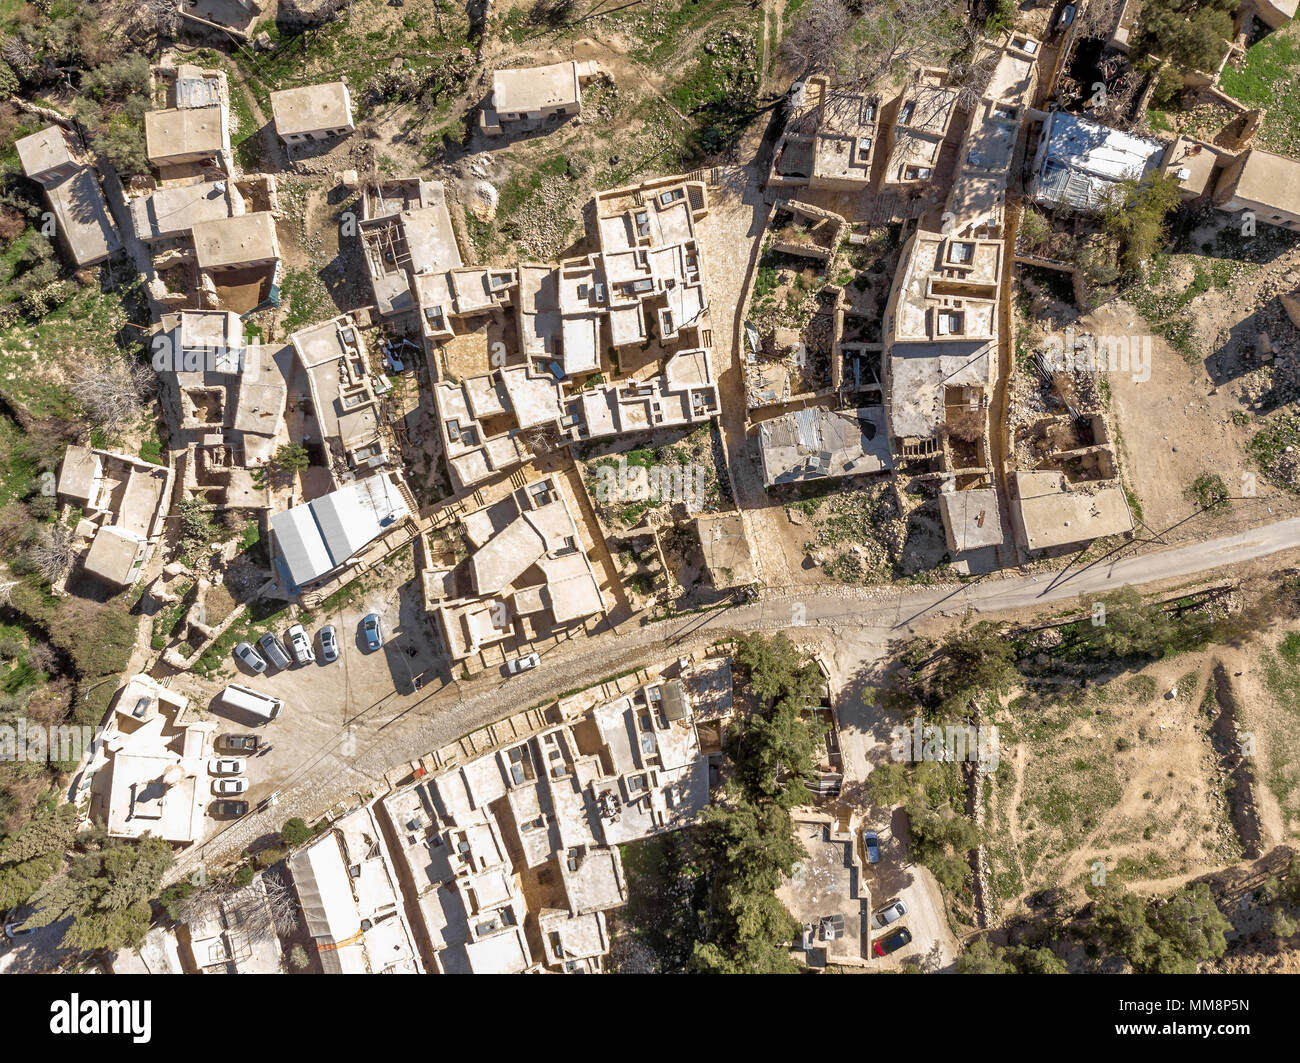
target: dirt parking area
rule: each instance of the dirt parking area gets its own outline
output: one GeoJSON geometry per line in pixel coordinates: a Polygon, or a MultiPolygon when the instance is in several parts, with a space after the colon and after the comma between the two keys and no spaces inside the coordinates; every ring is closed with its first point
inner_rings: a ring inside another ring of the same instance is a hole
{"type": "MultiPolygon", "coordinates": [[[[205,710],[219,725],[218,733],[254,733],[269,747],[269,751],[248,760],[249,791],[242,796],[254,807],[277,791],[304,782],[314,774],[327,779],[352,770],[351,763],[360,749],[410,702],[445,683],[445,660],[420,607],[417,584],[407,583],[395,589],[373,588],[359,591],[354,600],[329,612],[321,612],[303,621],[313,639],[316,662],[258,675],[231,661],[227,674],[191,696],[193,705],[205,710]],[[224,703],[219,693],[231,681],[284,700],[282,716],[268,723],[224,703]],[[380,616],[386,642],[379,651],[367,652],[361,633],[361,619],[372,611],[380,616]],[[320,653],[319,631],[328,623],[335,625],[340,648],[340,659],[326,665],[320,653]]],[[[208,839],[221,831],[227,824],[209,819],[208,839]]],[[[270,625],[282,639],[291,622],[270,625]]],[[[359,790],[366,779],[358,778],[359,790]]]]}

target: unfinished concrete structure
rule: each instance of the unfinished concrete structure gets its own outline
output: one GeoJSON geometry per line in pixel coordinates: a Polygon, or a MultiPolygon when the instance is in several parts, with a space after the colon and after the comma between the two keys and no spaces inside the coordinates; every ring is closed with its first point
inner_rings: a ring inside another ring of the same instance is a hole
{"type": "Polygon", "coordinates": [[[304,442],[321,446],[336,487],[389,466],[389,450],[382,411],[365,335],[351,315],[343,315],[293,333],[290,340],[301,368],[306,375],[315,428],[308,423],[304,442]]]}
{"type": "Polygon", "coordinates": [[[480,112],[478,125],[483,133],[494,136],[509,130],[532,130],[551,120],[562,120],[582,114],[582,84],[600,75],[601,69],[596,61],[567,61],[538,67],[497,70],[493,76],[493,87],[480,112]]]}
{"type": "Polygon", "coordinates": [[[74,532],[79,540],[90,542],[82,560],[83,572],[118,590],[134,583],[154,545],[160,540],[170,502],[173,470],[116,452],[74,445],[67,448],[57,483],[57,495],[80,508],[83,514],[74,532]]]}
{"type": "Polygon", "coordinates": [[[272,92],[270,98],[273,121],[277,135],[288,145],[348,135],[355,129],[348,86],[343,80],[335,82],[304,86],[272,92]]]}
{"type": "MultiPolygon", "coordinates": [[[[709,347],[712,341],[695,221],[708,212],[703,183],[669,178],[646,185],[600,194],[589,204],[586,217],[589,235],[600,251],[556,264],[524,263],[513,269],[462,268],[452,239],[442,264],[417,272],[394,268],[399,255],[370,254],[378,307],[398,322],[409,307],[433,352],[434,402],[453,486],[462,490],[528,460],[538,447],[704,422],[720,409],[709,347]],[[626,357],[637,367],[623,373],[619,358],[626,357]],[[581,385],[600,372],[600,383],[581,385]]],[[[434,209],[445,219],[439,188],[434,209]]],[[[415,182],[401,185],[415,195],[415,182]]]]}
{"type": "MultiPolygon", "coordinates": [[[[1020,34],[1008,34],[993,51],[989,81],[962,139],[955,173],[946,203],[943,233],[918,229],[904,247],[885,315],[883,373],[889,439],[896,460],[939,458],[940,467],[952,475],[949,484],[961,490],[987,490],[992,482],[987,417],[1001,331],[1009,325],[1000,319],[999,299],[1007,264],[1003,232],[1007,180],[1014,162],[1018,125],[1035,87],[1037,42],[1020,34]]],[[[940,499],[945,522],[971,508],[963,500],[940,499]]],[[[1000,528],[986,519],[979,526],[981,536],[958,535],[954,541],[987,539],[1000,528]]]]}
{"type": "Polygon", "coordinates": [[[759,451],[764,483],[769,486],[823,479],[832,479],[887,471],[892,465],[884,412],[880,407],[866,407],[856,410],[831,410],[819,407],[808,407],[762,421],[758,427],[759,451]]]}
{"type": "Polygon", "coordinates": [[[832,817],[809,810],[798,810],[793,815],[793,830],[804,848],[805,856],[777,890],[777,897],[803,929],[802,940],[807,966],[821,969],[831,964],[865,967],[869,961],[870,935],[867,906],[868,894],[862,887],[862,870],[853,831],[843,829],[832,817]]]}
{"type": "Polygon", "coordinates": [[[613,700],[593,705],[589,699],[558,705],[552,719],[531,735],[396,790],[378,804],[399,841],[394,854],[409,903],[419,910],[422,944],[430,951],[429,967],[443,973],[600,972],[610,945],[606,914],[626,903],[627,890],[618,846],[687,825],[708,801],[708,771],[695,728],[691,698],[682,680],[658,676],[613,700]]]}
{"type": "Polygon", "coordinates": [[[790,115],[775,152],[767,183],[769,188],[844,191],[860,191],[869,188],[879,133],[879,99],[875,95],[833,88],[827,75],[813,75],[792,87],[789,102],[790,115]]]}
{"type": "Polygon", "coordinates": [[[454,663],[465,660],[487,646],[498,644],[520,645],[581,624],[606,612],[607,602],[576,521],[561,477],[549,477],[524,484],[498,501],[462,516],[460,528],[470,555],[452,569],[433,567],[422,572],[425,608],[435,618],[448,658],[454,663]]]}
{"type": "Polygon", "coordinates": [[[957,109],[958,91],[942,84],[947,71],[921,69],[898,99],[888,134],[886,147],[888,154],[882,179],[885,186],[919,186],[930,180],[938,164],[940,153],[957,109]]]}
{"type": "Polygon", "coordinates": [[[357,229],[371,280],[377,311],[383,317],[415,311],[420,303],[414,284],[416,277],[459,269],[463,263],[446,204],[444,187],[441,182],[411,179],[376,183],[362,188],[362,218],[357,229]]]}
{"type": "Polygon", "coordinates": [[[218,508],[265,508],[270,504],[267,484],[254,473],[269,464],[280,444],[287,394],[285,374],[293,355],[289,346],[247,343],[239,317],[230,311],[186,311],[162,317],[155,343],[162,355],[155,360],[163,386],[162,400],[175,446],[185,450],[177,465],[186,493],[218,508]]]}
{"type": "Polygon", "coordinates": [[[15,145],[26,176],[40,184],[56,221],[56,235],[76,268],[88,267],[102,262],[121,247],[121,240],[94,171],[80,162],[65,131],[60,126],[52,125],[40,131],[18,140],[15,145]]]}

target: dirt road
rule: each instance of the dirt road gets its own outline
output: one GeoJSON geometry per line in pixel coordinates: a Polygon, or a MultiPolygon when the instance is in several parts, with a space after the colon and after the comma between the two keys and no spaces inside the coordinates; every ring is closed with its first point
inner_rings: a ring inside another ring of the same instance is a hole
{"type": "Polygon", "coordinates": [[[285,820],[296,815],[312,821],[333,805],[384,790],[383,773],[520,709],[552,699],[562,690],[585,688],[620,670],[691,652],[735,632],[786,630],[797,638],[800,630],[836,629],[836,638],[882,647],[889,638],[904,634],[927,617],[959,617],[970,611],[989,614],[1036,607],[1125,586],[1176,579],[1300,548],[1299,517],[1227,537],[1136,557],[1118,558],[1048,576],[978,581],[955,587],[911,590],[820,589],[815,595],[779,592],[760,602],[638,626],[626,625],[607,634],[563,645],[545,657],[541,668],[503,683],[497,675],[387,699],[352,718],[336,744],[323,745],[303,763],[274,808],[245,817],[222,834],[182,855],[171,876],[175,879],[191,873],[204,862],[217,866],[264,834],[277,832],[285,820]]]}

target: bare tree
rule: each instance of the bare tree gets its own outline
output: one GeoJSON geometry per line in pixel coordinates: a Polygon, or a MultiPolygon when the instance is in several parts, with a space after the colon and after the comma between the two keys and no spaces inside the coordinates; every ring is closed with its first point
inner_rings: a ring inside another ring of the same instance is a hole
{"type": "Polygon", "coordinates": [[[48,528],[44,528],[28,548],[28,554],[42,578],[53,584],[59,580],[71,567],[76,556],[76,551],[72,532],[63,524],[56,523],[48,528]]]}
{"type": "Polygon", "coordinates": [[[138,419],[142,414],[145,402],[156,392],[158,385],[157,376],[149,365],[113,355],[105,355],[82,364],[76,373],[71,390],[95,424],[110,436],[120,428],[138,419]]]}
{"type": "Polygon", "coordinates": [[[847,46],[842,51],[841,76],[866,85],[874,84],[893,72],[923,63],[946,62],[952,54],[967,44],[974,29],[967,24],[962,8],[953,0],[899,0],[895,3],[885,3],[880,0],[867,0],[862,16],[855,23],[847,46]]]}
{"type": "Polygon", "coordinates": [[[30,72],[34,66],[34,60],[31,50],[27,44],[19,38],[10,36],[0,46],[0,57],[21,75],[30,72]]]}
{"type": "Polygon", "coordinates": [[[854,17],[843,0],[814,0],[804,15],[792,28],[782,44],[783,54],[792,67],[803,76],[816,73],[829,73],[835,70],[843,52],[843,43],[854,23],[854,17]]]}
{"type": "Polygon", "coordinates": [[[287,936],[299,926],[301,909],[295,892],[283,880],[279,875],[272,873],[263,874],[263,882],[266,892],[267,907],[269,908],[274,925],[280,934],[287,936]]]}

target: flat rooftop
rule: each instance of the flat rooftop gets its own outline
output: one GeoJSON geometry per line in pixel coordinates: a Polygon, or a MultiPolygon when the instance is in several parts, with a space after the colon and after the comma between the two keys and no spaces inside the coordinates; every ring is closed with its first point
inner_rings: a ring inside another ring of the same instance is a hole
{"type": "Polygon", "coordinates": [[[109,213],[107,204],[93,170],[84,167],[45,191],[59,223],[59,229],[69,248],[72,258],[79,268],[101,262],[121,246],[121,240],[109,213]]]}
{"type": "Polygon", "coordinates": [[[185,107],[146,112],[145,120],[146,154],[151,162],[187,155],[217,155],[227,144],[227,115],[224,105],[208,107],[185,107]]]}
{"type": "Polygon", "coordinates": [[[353,122],[348,88],[343,81],[300,87],[272,92],[270,96],[273,119],[277,133],[282,136],[302,134],[352,126],[353,122]]]}
{"type": "Polygon", "coordinates": [[[575,105],[580,99],[580,88],[577,62],[569,61],[537,67],[499,70],[494,73],[492,104],[498,112],[523,113],[556,107],[575,105]]]}
{"type": "Polygon", "coordinates": [[[1118,484],[1068,485],[1063,473],[1055,471],[1020,471],[1012,475],[1013,506],[1019,517],[1020,527],[1025,544],[1031,551],[1086,542],[1105,536],[1125,533],[1133,530],[1133,519],[1123,492],[1118,484]]]}
{"type": "Polygon", "coordinates": [[[204,269],[231,267],[268,261],[280,257],[274,218],[270,212],[262,211],[234,217],[201,222],[192,227],[198,265],[204,269]]]}

